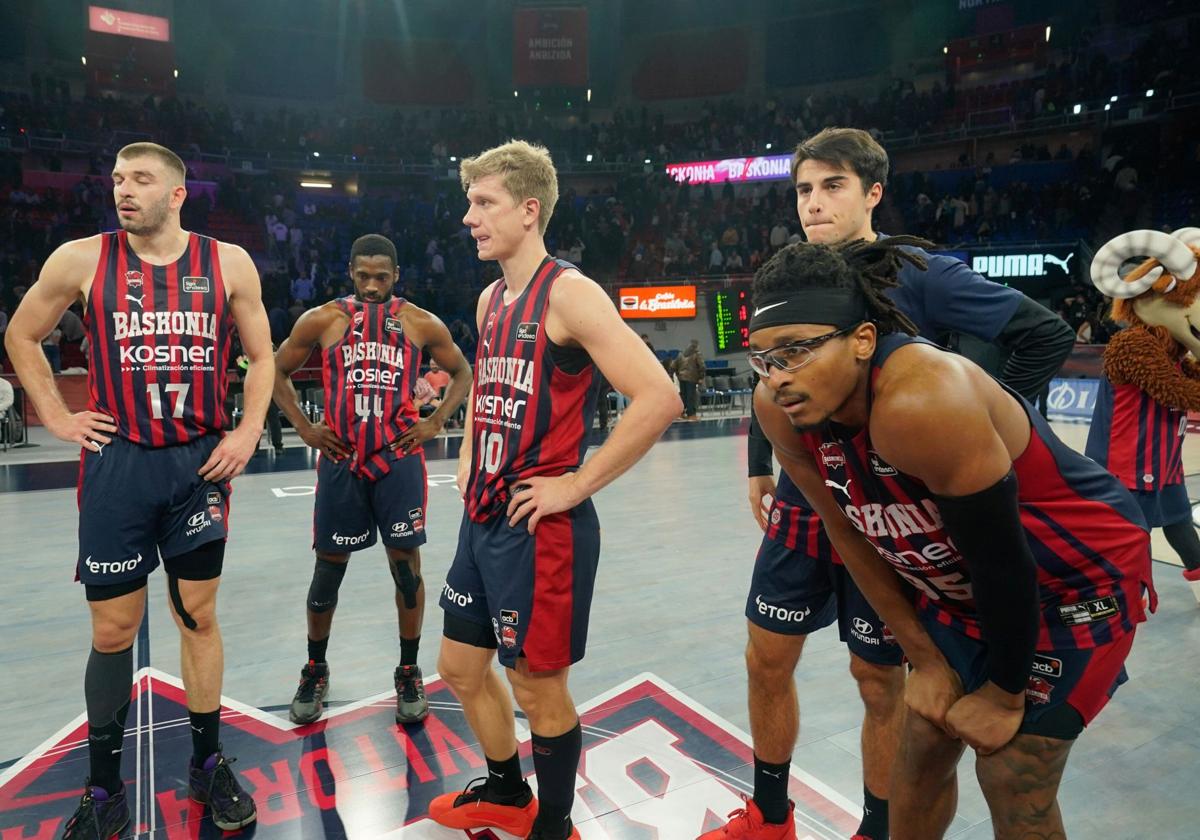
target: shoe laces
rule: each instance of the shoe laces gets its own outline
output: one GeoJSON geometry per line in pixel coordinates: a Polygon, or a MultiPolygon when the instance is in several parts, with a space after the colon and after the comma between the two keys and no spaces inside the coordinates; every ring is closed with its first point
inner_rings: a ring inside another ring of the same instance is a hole
{"type": "Polygon", "coordinates": [[[456,798],[454,802],[455,807],[480,801],[486,788],[488,780],[486,776],[470,780],[464,789],[456,798]]]}
{"type": "Polygon", "coordinates": [[[209,790],[214,790],[223,797],[236,801],[241,797],[242,791],[230,766],[237,758],[227,758],[220,754],[217,762],[212,771],[213,775],[209,790]]]}
{"type": "Polygon", "coordinates": [[[726,826],[726,833],[730,836],[738,837],[743,835],[744,831],[754,827],[754,821],[748,805],[749,799],[744,795],[742,796],[744,807],[735,809],[727,815],[728,822],[726,826]],[[739,823],[743,824],[736,829],[733,827],[739,823]],[[732,830],[737,830],[734,834],[732,830]]]}
{"type": "Polygon", "coordinates": [[[422,692],[422,681],[414,669],[408,671],[405,667],[401,667],[397,673],[397,680],[402,699],[406,702],[416,702],[420,699],[422,692]]]}
{"type": "Polygon", "coordinates": [[[306,665],[302,670],[299,685],[297,692],[297,699],[306,702],[311,702],[314,698],[317,688],[326,677],[326,674],[319,673],[314,667],[306,665]]]}

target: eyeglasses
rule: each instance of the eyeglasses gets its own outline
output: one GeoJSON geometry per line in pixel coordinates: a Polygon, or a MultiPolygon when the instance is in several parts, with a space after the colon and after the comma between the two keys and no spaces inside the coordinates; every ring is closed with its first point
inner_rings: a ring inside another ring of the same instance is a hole
{"type": "Polygon", "coordinates": [[[748,359],[751,369],[765,380],[770,374],[770,368],[774,367],[786,372],[791,372],[799,369],[810,363],[815,357],[817,349],[834,338],[848,334],[860,325],[855,324],[814,338],[791,342],[764,350],[748,353],[748,359]]]}

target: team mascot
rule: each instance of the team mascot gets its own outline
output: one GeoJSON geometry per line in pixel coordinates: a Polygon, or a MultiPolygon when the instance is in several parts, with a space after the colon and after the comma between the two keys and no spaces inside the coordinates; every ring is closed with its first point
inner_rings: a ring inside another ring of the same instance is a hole
{"type": "Polygon", "coordinates": [[[1200,603],[1200,545],[1184,482],[1182,447],[1187,425],[1187,411],[1200,411],[1200,325],[1200,294],[1200,228],[1184,228],[1172,234],[1149,230],[1130,231],[1111,240],[1096,254],[1091,267],[1091,282],[1112,301],[1112,320],[1128,325],[1112,337],[1103,355],[1103,376],[1085,453],[1112,472],[1136,497],[1151,528],[1159,527],[1185,565],[1184,575],[1200,603]],[[1122,278],[1119,270],[1126,261],[1139,257],[1150,257],[1122,278]]]}

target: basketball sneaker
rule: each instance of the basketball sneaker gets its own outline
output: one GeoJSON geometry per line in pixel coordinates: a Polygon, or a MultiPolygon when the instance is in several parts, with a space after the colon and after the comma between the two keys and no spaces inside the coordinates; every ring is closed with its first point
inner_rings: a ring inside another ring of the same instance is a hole
{"type": "Polygon", "coordinates": [[[290,706],[289,715],[291,721],[300,724],[312,723],[319,719],[323,711],[325,698],[329,688],[329,667],[327,663],[316,663],[310,660],[302,670],[299,684],[290,706]]]}
{"type": "Polygon", "coordinates": [[[85,784],[85,789],[76,812],[67,822],[64,829],[63,840],[96,840],[96,838],[108,838],[120,833],[130,821],[130,815],[124,787],[120,791],[111,794],[103,788],[90,786],[90,778],[85,784]]]}
{"type": "Polygon", "coordinates": [[[730,819],[725,825],[701,835],[697,840],[728,840],[732,838],[743,838],[743,840],[797,840],[794,819],[794,803],[789,802],[789,812],[786,822],[782,824],[765,823],[759,806],[751,798],[743,797],[746,807],[733,811],[728,815],[730,819]]]}
{"type": "Polygon", "coordinates": [[[405,665],[396,667],[394,674],[394,682],[397,698],[395,718],[397,723],[418,723],[427,717],[429,709],[420,668],[415,665],[405,665]]]}
{"type": "Polygon", "coordinates": [[[486,777],[471,781],[460,794],[448,793],[435,798],[430,804],[428,815],[435,822],[448,828],[467,829],[494,827],[523,838],[529,835],[538,810],[538,803],[528,785],[521,793],[510,797],[499,797],[488,788],[486,777]]]}
{"type": "Polygon", "coordinates": [[[198,766],[189,760],[189,795],[192,800],[209,806],[213,823],[223,831],[232,831],[242,828],[256,820],[257,814],[253,798],[243,790],[230,767],[232,760],[225,758],[219,750],[198,766]]]}

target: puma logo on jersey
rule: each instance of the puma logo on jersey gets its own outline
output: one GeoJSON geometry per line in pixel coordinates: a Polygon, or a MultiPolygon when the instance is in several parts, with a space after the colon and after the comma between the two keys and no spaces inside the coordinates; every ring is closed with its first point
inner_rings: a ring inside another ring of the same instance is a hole
{"type": "Polygon", "coordinates": [[[140,308],[144,308],[144,294],[140,296],[135,297],[129,294],[125,294],[124,297],[127,300],[137,304],[140,308]]]}
{"type": "Polygon", "coordinates": [[[853,479],[847,478],[847,479],[844,485],[840,484],[829,479],[824,480],[827,487],[836,488],[846,495],[847,499],[850,499],[850,494],[848,489],[853,479]]]}

